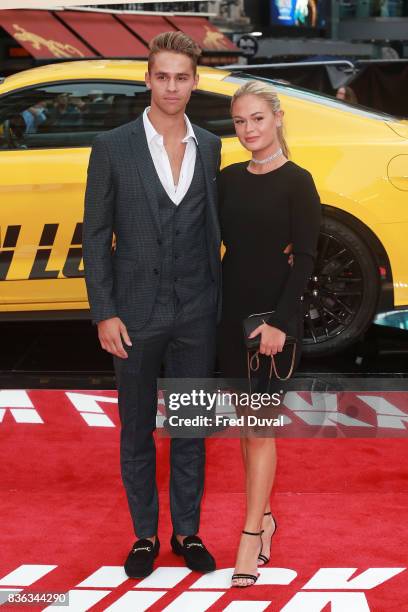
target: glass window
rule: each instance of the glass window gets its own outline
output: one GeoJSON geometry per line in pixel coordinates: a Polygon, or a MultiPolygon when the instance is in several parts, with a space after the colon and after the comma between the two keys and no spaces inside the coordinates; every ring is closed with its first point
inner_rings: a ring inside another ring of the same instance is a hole
{"type": "Polygon", "coordinates": [[[150,95],[144,83],[96,82],[66,82],[21,90],[5,96],[0,101],[0,145],[2,149],[64,148],[71,147],[89,147],[97,133],[112,129],[135,119],[149,103],[150,95]]]}
{"type": "Polygon", "coordinates": [[[334,108],[345,112],[383,121],[386,120],[395,120],[399,117],[384,112],[371,109],[361,105],[356,106],[349,104],[330,95],[319,92],[311,91],[296,85],[286,84],[279,80],[239,72],[238,74],[225,77],[224,81],[242,85],[248,80],[255,80],[269,83],[275,86],[279,94],[304,100],[334,108]]]}
{"type": "Polygon", "coordinates": [[[234,136],[235,132],[230,113],[230,105],[231,97],[207,92],[195,91],[192,95],[186,112],[191,122],[221,137],[226,136],[234,136]]]}
{"type": "MultiPolygon", "coordinates": [[[[66,82],[38,86],[17,91],[0,98],[0,149],[23,149],[89,147],[98,132],[109,130],[134,120],[150,103],[150,92],[143,83],[99,82],[66,82]]],[[[187,114],[192,122],[220,136],[235,135],[233,124],[230,115],[230,97],[201,91],[194,92],[187,107],[187,114]]]]}

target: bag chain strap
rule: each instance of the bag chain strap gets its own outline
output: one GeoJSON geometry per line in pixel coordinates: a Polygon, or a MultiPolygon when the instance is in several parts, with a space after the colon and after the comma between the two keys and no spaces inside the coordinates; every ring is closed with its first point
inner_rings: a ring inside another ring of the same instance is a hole
{"type": "MultiPolygon", "coordinates": [[[[273,371],[277,379],[282,380],[287,380],[291,377],[294,367],[295,360],[296,354],[296,343],[294,343],[293,348],[291,364],[289,372],[286,377],[282,377],[279,375],[276,367],[274,355],[271,355],[271,362],[268,379],[268,392],[273,371]]],[[[250,357],[250,352],[248,349],[247,354],[247,359],[248,377],[250,394],[252,393],[251,388],[251,371],[256,372],[259,368],[260,364],[259,355],[259,350],[255,351],[250,357]],[[255,364],[252,363],[255,361],[255,364]]]]}

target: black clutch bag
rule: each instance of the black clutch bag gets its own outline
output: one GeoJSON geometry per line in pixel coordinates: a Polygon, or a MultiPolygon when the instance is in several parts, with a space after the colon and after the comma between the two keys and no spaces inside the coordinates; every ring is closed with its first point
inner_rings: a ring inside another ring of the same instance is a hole
{"type": "MultiPolygon", "coordinates": [[[[251,314],[243,320],[243,327],[244,339],[248,353],[248,377],[250,377],[250,371],[256,371],[259,367],[259,352],[261,335],[259,334],[253,338],[249,338],[249,335],[260,325],[267,323],[266,318],[270,315],[274,313],[274,311],[270,311],[268,312],[251,314]],[[253,352],[252,356],[249,355],[252,350],[253,352]]],[[[271,365],[269,378],[271,378],[273,370],[276,377],[281,380],[288,380],[292,374],[295,361],[297,340],[294,336],[286,335],[285,346],[292,346],[292,359],[290,369],[288,374],[286,377],[282,377],[278,374],[275,363],[274,355],[271,355],[271,365]]]]}

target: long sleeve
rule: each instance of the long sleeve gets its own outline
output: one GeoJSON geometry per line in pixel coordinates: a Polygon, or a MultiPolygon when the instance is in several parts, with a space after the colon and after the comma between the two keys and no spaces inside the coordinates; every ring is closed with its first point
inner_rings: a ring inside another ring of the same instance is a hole
{"type": "Polygon", "coordinates": [[[85,277],[92,319],[94,323],[116,316],[116,309],[113,297],[112,239],[113,235],[114,201],[114,187],[109,157],[104,141],[97,137],[94,142],[91,153],[88,169],[88,174],[85,198],[85,205],[83,231],[83,253],[85,277]]]}
{"type": "Polygon", "coordinates": [[[321,213],[320,199],[311,174],[305,170],[298,176],[293,189],[291,199],[291,230],[293,247],[294,263],[274,313],[268,317],[267,324],[277,328],[288,334],[289,322],[297,312],[299,303],[307,286],[307,282],[313,271],[317,249],[317,245],[320,227],[321,213]]]}

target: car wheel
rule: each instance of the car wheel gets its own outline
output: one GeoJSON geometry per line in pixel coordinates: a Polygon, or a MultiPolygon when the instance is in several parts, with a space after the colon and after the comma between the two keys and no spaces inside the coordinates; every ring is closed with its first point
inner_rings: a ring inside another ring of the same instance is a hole
{"type": "Polygon", "coordinates": [[[339,220],[323,216],[315,268],[304,296],[304,305],[305,309],[303,351],[308,356],[325,356],[341,351],[357,340],[373,321],[376,310],[380,287],[379,271],[373,255],[365,243],[356,232],[339,220]]]}

